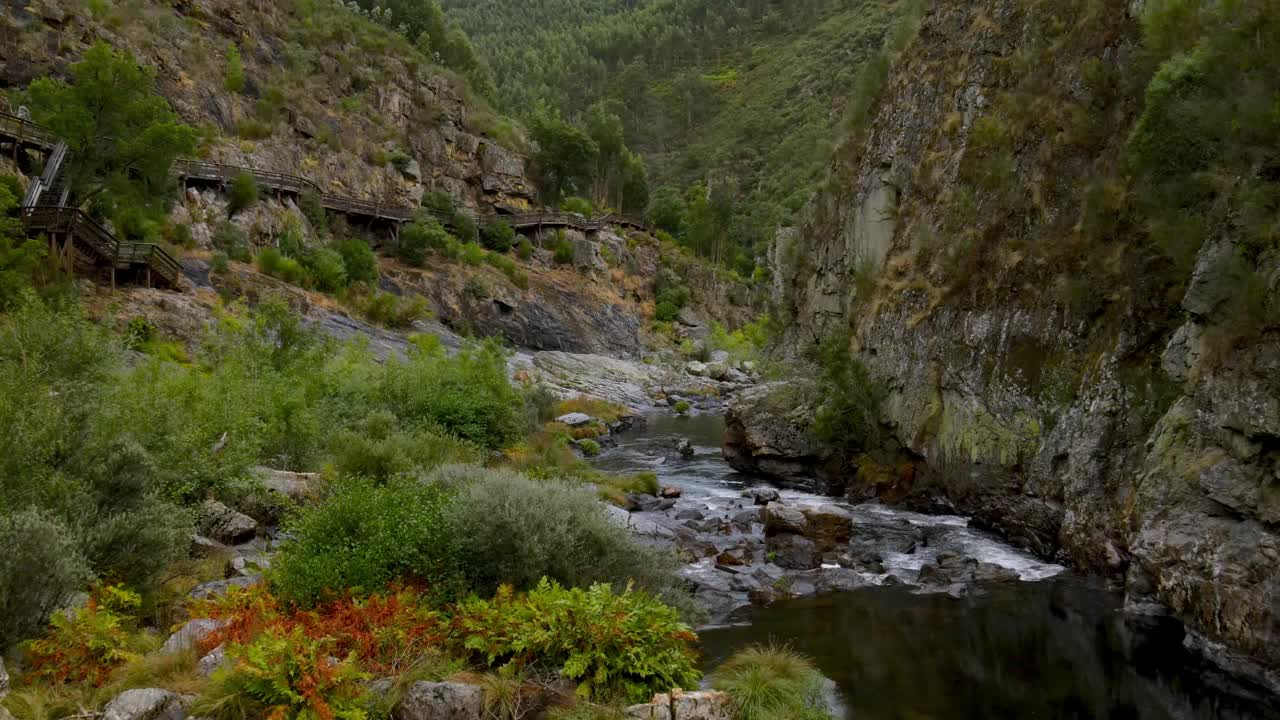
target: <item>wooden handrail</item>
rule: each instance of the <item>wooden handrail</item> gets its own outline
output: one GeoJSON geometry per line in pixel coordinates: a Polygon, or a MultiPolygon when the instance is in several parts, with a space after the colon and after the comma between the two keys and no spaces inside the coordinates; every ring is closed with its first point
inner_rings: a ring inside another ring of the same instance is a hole
{"type": "Polygon", "coordinates": [[[70,235],[100,257],[101,261],[116,269],[128,269],[142,266],[154,272],[170,286],[176,286],[181,273],[181,264],[161,247],[152,243],[120,242],[106,229],[78,208],[41,206],[24,208],[23,217],[28,233],[60,233],[70,235]]]}
{"type": "Polygon", "coordinates": [[[57,144],[58,139],[53,132],[31,121],[6,112],[0,111],[0,134],[7,135],[21,141],[38,144],[44,147],[50,148],[57,144]]]}

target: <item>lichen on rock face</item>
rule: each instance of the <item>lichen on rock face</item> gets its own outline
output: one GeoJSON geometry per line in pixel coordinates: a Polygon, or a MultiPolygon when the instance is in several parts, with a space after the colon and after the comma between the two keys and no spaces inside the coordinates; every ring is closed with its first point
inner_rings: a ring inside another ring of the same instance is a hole
{"type": "MultiPolygon", "coordinates": [[[[1152,265],[1139,228],[1119,227],[1097,236],[1098,203],[1115,203],[1114,188],[1097,179],[1111,177],[1143,103],[1117,83],[1139,71],[1139,7],[1115,0],[1098,13],[1080,13],[1069,31],[1056,24],[1064,7],[985,0],[931,5],[868,118],[832,162],[830,183],[811,205],[802,226],[780,233],[770,252],[774,299],[783,310],[784,347],[797,356],[817,339],[852,326],[855,354],[884,385],[883,422],[912,463],[910,503],[933,498],[1045,556],[1066,556],[1081,568],[1128,580],[1131,597],[1164,604],[1206,640],[1205,651],[1247,659],[1258,681],[1280,688],[1280,613],[1276,551],[1280,538],[1280,342],[1273,317],[1245,334],[1228,334],[1229,314],[1272,307],[1229,305],[1243,280],[1280,277],[1280,259],[1274,251],[1243,254],[1231,233],[1200,237],[1172,281],[1169,267],[1152,265]],[[1055,108],[1062,123],[1041,123],[1018,108],[1055,108]],[[1038,59],[1051,56],[1053,67],[1034,71],[1038,59]],[[1253,275],[1240,271],[1245,254],[1253,275]]],[[[902,484],[886,481],[893,473],[860,467],[861,492],[902,501],[902,484]]]]}

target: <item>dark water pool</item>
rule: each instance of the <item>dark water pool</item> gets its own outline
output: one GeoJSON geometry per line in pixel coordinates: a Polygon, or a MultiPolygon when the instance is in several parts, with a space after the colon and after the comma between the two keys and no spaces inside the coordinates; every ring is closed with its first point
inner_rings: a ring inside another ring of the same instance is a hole
{"type": "MultiPolygon", "coordinates": [[[[1037,561],[985,534],[959,535],[967,552],[1020,570],[1029,581],[983,586],[974,595],[957,599],[944,594],[919,594],[909,587],[875,587],[833,596],[790,600],[756,610],[747,625],[701,630],[708,672],[739,648],[762,642],[785,643],[811,657],[837,685],[851,720],[923,720],[997,718],[1155,720],[1166,719],[1243,720],[1280,718],[1280,700],[1236,684],[1183,649],[1178,626],[1139,624],[1121,611],[1121,597],[1093,581],[1032,564],[1037,561]]],[[[712,502],[739,495],[743,487],[761,482],[734,473],[719,455],[723,418],[707,416],[690,418],[659,417],[621,436],[619,446],[604,452],[597,462],[601,468],[628,473],[646,469],[656,472],[664,484],[681,485],[687,498],[712,502]],[[697,449],[691,460],[673,458],[670,448],[677,438],[689,438],[697,449]]],[[[927,518],[886,508],[865,508],[869,511],[899,513],[914,523],[964,527],[964,518],[927,518]]],[[[783,498],[801,500],[808,495],[789,489],[783,498]]]]}

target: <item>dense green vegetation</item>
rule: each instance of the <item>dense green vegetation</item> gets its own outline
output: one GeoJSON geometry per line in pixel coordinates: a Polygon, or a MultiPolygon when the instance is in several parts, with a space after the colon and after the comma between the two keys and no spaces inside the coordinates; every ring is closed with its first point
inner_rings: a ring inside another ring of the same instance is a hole
{"type": "Polygon", "coordinates": [[[746,275],[778,225],[789,223],[814,189],[864,61],[876,55],[894,18],[910,3],[887,0],[819,0],[730,3],[705,0],[539,0],[517,3],[494,0],[445,0],[446,13],[466,30],[495,69],[501,106],[513,114],[530,116],[530,109],[545,105],[590,128],[592,116],[603,111],[619,117],[626,144],[643,156],[651,183],[667,197],[709,206],[694,209],[686,222],[682,211],[655,221],[705,256],[744,266],[746,275]]]}

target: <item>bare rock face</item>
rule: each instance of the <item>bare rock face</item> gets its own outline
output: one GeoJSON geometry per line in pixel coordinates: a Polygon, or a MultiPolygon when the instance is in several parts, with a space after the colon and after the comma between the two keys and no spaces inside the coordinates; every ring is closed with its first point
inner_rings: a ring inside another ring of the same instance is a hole
{"type": "Polygon", "coordinates": [[[224,625],[225,621],[210,619],[194,619],[189,621],[169,637],[159,651],[165,653],[179,653],[192,649],[212,633],[224,625]]]}
{"type": "Polygon", "coordinates": [[[484,690],[480,686],[457,683],[439,682],[441,683],[418,682],[413,684],[405,695],[392,711],[392,720],[482,720],[484,709],[484,690]]]}
{"type": "Polygon", "coordinates": [[[799,383],[771,383],[746,389],[736,395],[728,410],[723,451],[726,461],[739,472],[793,480],[813,477],[817,469],[826,459],[827,453],[811,432],[814,408],[801,400],[808,390],[799,383]]]}
{"type": "MultiPolygon", "coordinates": [[[[1193,240],[1202,243],[1179,305],[1138,267],[1117,285],[1052,267],[1041,254],[1013,250],[1043,243],[1056,220],[1080,217],[1093,159],[1118,157],[1134,119],[1118,113],[1098,128],[1106,140],[1095,154],[1022,154],[1012,169],[1015,184],[1056,177],[1040,211],[1051,221],[997,228],[979,217],[972,232],[1008,238],[985,259],[980,280],[956,283],[939,252],[923,250],[918,240],[933,231],[949,243],[952,230],[934,222],[948,211],[941,199],[965,188],[965,157],[974,127],[1000,113],[998,57],[1008,57],[1035,42],[1026,31],[1042,18],[1032,6],[1010,0],[982,0],[961,4],[935,4],[924,17],[914,52],[894,73],[839,186],[820,194],[806,226],[781,232],[771,253],[777,305],[793,309],[782,346],[798,353],[818,338],[849,327],[856,331],[852,351],[884,387],[883,424],[912,461],[908,471],[858,472],[848,488],[852,499],[878,497],[929,508],[946,507],[1044,557],[1066,557],[1074,566],[1125,581],[1131,606],[1164,606],[1187,626],[1192,644],[1227,668],[1280,692],[1280,491],[1280,327],[1274,310],[1280,257],[1273,249],[1246,258],[1267,289],[1257,332],[1215,352],[1209,330],[1225,317],[1234,276],[1224,268],[1243,255],[1219,229],[1193,240]],[[871,272],[882,285],[872,293],[847,280],[853,272],[871,272]],[[917,80],[943,66],[953,75],[948,88],[917,80]],[[1054,292],[1055,284],[1074,286],[1076,301],[1054,292]]],[[[747,391],[731,422],[730,461],[745,472],[804,470],[807,446],[774,429],[786,423],[747,391]]],[[[1115,2],[1103,27],[1079,33],[1060,48],[1063,69],[1096,54],[1091,43],[1108,36],[1105,65],[1124,73],[1141,40],[1134,3],[1115,2]]],[[[926,571],[940,582],[966,569],[938,567],[926,571]]],[[[1048,148],[1056,140],[1043,135],[1032,141],[1048,148]]],[[[1072,83],[1060,72],[1053,82],[1072,83]]]]}
{"type": "Polygon", "coordinates": [[[624,715],[629,720],[732,720],[736,715],[732,701],[727,694],[717,691],[707,691],[687,692],[677,689],[668,694],[656,694],[650,703],[632,706],[625,710],[624,715]]]}

